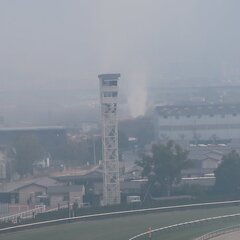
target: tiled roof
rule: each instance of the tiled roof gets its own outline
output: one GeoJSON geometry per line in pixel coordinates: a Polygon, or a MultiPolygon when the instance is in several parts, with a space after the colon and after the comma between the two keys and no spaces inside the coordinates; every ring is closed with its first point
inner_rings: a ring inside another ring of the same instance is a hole
{"type": "Polygon", "coordinates": [[[77,192],[82,192],[83,190],[83,186],[81,185],[71,185],[69,186],[66,185],[62,186],[52,186],[48,187],[47,192],[47,193],[52,194],[62,193],[77,192]]]}
{"type": "Polygon", "coordinates": [[[3,184],[1,188],[1,192],[12,192],[29,185],[34,184],[45,187],[53,186],[58,184],[57,181],[51,178],[47,177],[43,177],[39,178],[33,178],[25,180],[11,182],[3,184]]]}

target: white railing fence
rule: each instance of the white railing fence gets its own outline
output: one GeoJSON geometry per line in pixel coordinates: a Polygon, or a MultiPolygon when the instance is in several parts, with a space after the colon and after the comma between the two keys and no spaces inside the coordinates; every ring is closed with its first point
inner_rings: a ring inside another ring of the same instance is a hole
{"type": "MultiPolygon", "coordinates": [[[[128,239],[129,240],[138,240],[147,238],[149,235],[150,234],[154,234],[159,233],[166,230],[175,230],[179,228],[180,227],[184,227],[188,226],[191,227],[194,223],[194,225],[206,222],[217,220],[230,219],[228,218],[240,217],[240,213],[236,213],[238,214],[233,214],[220,216],[208,218],[201,219],[185,222],[177,224],[171,225],[164,227],[162,227],[141,233],[128,239]]],[[[197,240],[205,240],[210,238],[203,239],[205,238],[200,238],[197,240]]]]}
{"type": "Polygon", "coordinates": [[[52,212],[57,211],[61,209],[66,209],[70,207],[71,209],[72,205],[72,204],[67,205],[69,204],[64,204],[66,205],[62,205],[58,207],[48,209],[44,212],[52,212]]]}
{"type": "MultiPolygon", "coordinates": [[[[23,224],[9,227],[0,229],[0,233],[25,229],[37,227],[53,225],[53,224],[68,223],[76,221],[92,219],[97,219],[105,217],[112,217],[136,214],[149,213],[159,211],[174,210],[185,209],[189,209],[201,207],[207,207],[227,205],[239,204],[240,200],[237,200],[233,201],[214,202],[206,203],[201,203],[195,204],[181,205],[165,207],[152,208],[142,209],[123,211],[112,212],[96,214],[87,215],[83,216],[71,217],[59,219],[52,220],[39,222],[27,224],[23,224]]],[[[176,227],[183,226],[189,224],[199,223],[204,221],[222,218],[233,217],[240,216],[240,212],[239,214],[228,215],[217,217],[202,219],[173,225],[152,230],[152,232],[156,232],[161,231],[165,229],[170,229],[176,227]]],[[[137,237],[140,237],[149,234],[149,231],[147,231],[131,238],[129,240],[137,239],[137,237]]]]}
{"type": "Polygon", "coordinates": [[[45,212],[45,205],[41,205],[33,209],[26,211],[11,215],[3,217],[0,218],[0,223],[7,222],[12,221],[10,222],[16,223],[19,221],[17,220],[26,219],[34,218],[37,214],[45,212]]]}

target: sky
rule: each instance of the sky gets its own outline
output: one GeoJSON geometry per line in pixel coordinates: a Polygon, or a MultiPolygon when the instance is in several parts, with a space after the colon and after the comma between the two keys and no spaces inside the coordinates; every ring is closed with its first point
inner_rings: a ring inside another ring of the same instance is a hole
{"type": "Polygon", "coordinates": [[[81,90],[98,89],[98,80],[97,75],[101,73],[116,72],[121,73],[121,89],[130,95],[129,99],[136,98],[140,100],[146,95],[145,89],[150,86],[159,87],[172,86],[172,84],[184,85],[188,79],[188,84],[196,85],[213,78],[217,82],[222,77],[233,72],[240,72],[240,30],[239,26],[240,18],[239,12],[240,6],[240,0],[80,0],[0,0],[0,89],[8,91],[29,90],[81,90]]]}

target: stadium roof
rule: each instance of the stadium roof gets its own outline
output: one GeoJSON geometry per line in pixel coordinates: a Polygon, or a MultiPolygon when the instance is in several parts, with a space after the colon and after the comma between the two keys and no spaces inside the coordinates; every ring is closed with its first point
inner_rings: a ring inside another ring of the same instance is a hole
{"type": "Polygon", "coordinates": [[[240,104],[212,104],[206,105],[208,104],[204,105],[173,105],[157,106],[155,109],[158,115],[163,116],[189,116],[214,115],[236,114],[240,113],[240,104]]]}
{"type": "Polygon", "coordinates": [[[65,130],[66,128],[62,126],[41,126],[37,127],[12,127],[0,128],[0,132],[18,131],[39,131],[44,130],[42,131],[47,130],[65,130]]]}
{"type": "Polygon", "coordinates": [[[102,74],[98,75],[98,78],[101,79],[109,80],[112,79],[116,79],[120,77],[120,74],[118,73],[116,74],[102,74]]]}

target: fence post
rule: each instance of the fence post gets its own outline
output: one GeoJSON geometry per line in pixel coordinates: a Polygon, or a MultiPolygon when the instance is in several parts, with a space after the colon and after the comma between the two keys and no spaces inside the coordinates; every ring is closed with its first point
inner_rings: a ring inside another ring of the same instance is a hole
{"type": "Polygon", "coordinates": [[[152,239],[152,233],[153,235],[152,231],[152,227],[150,226],[148,230],[148,238],[151,239],[152,239]]]}

